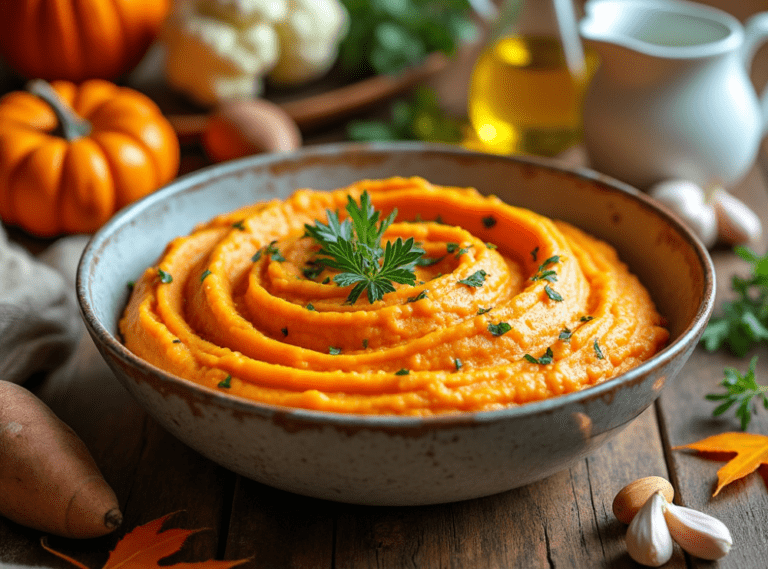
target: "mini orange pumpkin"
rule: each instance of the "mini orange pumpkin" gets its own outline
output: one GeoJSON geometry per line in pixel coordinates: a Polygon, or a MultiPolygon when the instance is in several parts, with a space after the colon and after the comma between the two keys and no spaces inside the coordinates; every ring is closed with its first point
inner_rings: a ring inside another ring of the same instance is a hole
{"type": "Polygon", "coordinates": [[[29,90],[36,92],[14,91],[0,99],[0,217],[6,224],[17,225],[36,236],[49,237],[65,233],[86,233],[94,231],[109,219],[118,209],[150,193],[176,176],[179,164],[179,143],[176,133],[153,101],[137,91],[94,78],[79,85],[59,80],[50,84],[40,80],[31,82],[29,90]]]}
{"type": "Polygon", "coordinates": [[[169,9],[170,0],[0,0],[0,48],[7,61],[14,69],[27,78],[62,79],[77,82],[90,78],[114,79],[131,70],[140,60],[155,37],[169,9]]]}

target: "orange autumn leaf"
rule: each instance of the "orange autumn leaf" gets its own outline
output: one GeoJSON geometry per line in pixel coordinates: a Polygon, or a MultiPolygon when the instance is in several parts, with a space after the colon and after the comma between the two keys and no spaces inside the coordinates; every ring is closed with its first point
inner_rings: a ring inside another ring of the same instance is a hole
{"type": "Polygon", "coordinates": [[[717,495],[724,486],[753,472],[762,464],[768,464],[768,436],[741,432],[728,432],[712,436],[690,444],[673,447],[673,450],[687,448],[701,452],[722,453],[737,453],[734,457],[718,470],[718,484],[713,496],[717,495]]]}
{"type": "MultiPolygon", "coordinates": [[[[141,569],[160,568],[159,561],[177,552],[189,536],[203,530],[189,530],[173,528],[160,531],[166,520],[174,514],[169,514],[143,525],[137,527],[122,538],[116,545],[102,569],[141,569]]],[[[211,560],[202,562],[184,563],[161,566],[170,569],[176,568],[191,569],[228,569],[246,562],[250,559],[244,559],[233,561],[221,561],[211,560]]],[[[76,560],[50,548],[43,539],[42,545],[46,550],[82,569],[90,569],[76,560]]]]}

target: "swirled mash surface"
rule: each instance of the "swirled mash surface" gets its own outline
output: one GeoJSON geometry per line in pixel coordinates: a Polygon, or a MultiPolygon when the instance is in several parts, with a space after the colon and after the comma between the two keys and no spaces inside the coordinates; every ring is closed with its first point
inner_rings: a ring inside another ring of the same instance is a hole
{"type": "Polygon", "coordinates": [[[475,189],[435,186],[420,178],[393,178],[382,180],[364,180],[336,191],[297,190],[288,200],[255,204],[216,218],[168,244],[157,264],[147,269],[135,285],[119,326],[126,346],[138,356],[163,370],[206,387],[268,404],[351,414],[426,415],[493,410],[562,395],[605,381],[640,364],[663,347],[669,335],[646,289],[621,261],[612,247],[569,225],[479,194],[475,189]],[[365,190],[382,218],[397,208],[397,220],[386,230],[381,243],[411,236],[425,249],[424,262],[415,268],[416,285],[400,285],[371,305],[364,293],[353,305],[346,302],[351,287],[340,287],[332,279],[336,271],[326,268],[318,273],[316,259],[319,246],[305,231],[305,224],[326,223],[328,209],[343,216],[348,196],[358,201],[365,190]],[[486,274],[480,287],[464,284],[480,270],[486,274]]]}

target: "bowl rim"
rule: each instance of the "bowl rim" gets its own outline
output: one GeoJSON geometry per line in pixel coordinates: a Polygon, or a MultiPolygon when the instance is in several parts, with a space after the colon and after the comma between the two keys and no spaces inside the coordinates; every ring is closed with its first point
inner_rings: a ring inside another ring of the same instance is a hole
{"type": "Polygon", "coordinates": [[[112,355],[126,364],[184,391],[192,392],[234,412],[256,414],[264,418],[277,418],[309,424],[345,428],[415,428],[483,424],[555,412],[559,408],[596,399],[612,399],[614,392],[634,384],[653,368],[665,366],[688,348],[703,331],[714,309],[716,282],[714,265],[707,249],[691,230],[668,208],[632,186],[586,167],[570,167],[552,159],[538,156],[494,155],[445,144],[403,141],[360,143],[350,142],[319,144],[284,153],[260,154],[208,166],[178,177],[153,193],[123,208],[90,237],[81,255],[76,272],[76,295],[82,317],[87,328],[112,355]],[[410,416],[371,414],[351,414],[272,405],[217,391],[165,371],[136,356],[94,315],[87,286],[89,270],[112,233],[158,202],[206,182],[248,169],[330,156],[362,154],[383,155],[410,153],[484,157],[527,165],[591,182],[629,196],[665,219],[690,246],[703,269],[703,299],[694,317],[677,339],[637,367],[599,384],[556,397],[495,410],[452,413],[442,415],[410,416]]]}

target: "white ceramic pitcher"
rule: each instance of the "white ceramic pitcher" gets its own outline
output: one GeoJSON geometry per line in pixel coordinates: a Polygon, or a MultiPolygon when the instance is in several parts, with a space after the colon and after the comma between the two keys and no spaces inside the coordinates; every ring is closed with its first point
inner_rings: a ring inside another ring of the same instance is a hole
{"type": "Polygon", "coordinates": [[[663,179],[680,178],[692,180],[704,188],[727,187],[739,180],[752,166],[765,132],[768,113],[768,88],[758,97],[750,80],[748,71],[757,48],[768,38],[768,11],[755,15],[744,26],[735,18],[720,10],[681,0],[590,0],[585,7],[585,16],[580,23],[580,32],[586,43],[594,47],[602,60],[586,95],[584,105],[584,142],[593,168],[643,189],[663,179]]]}

